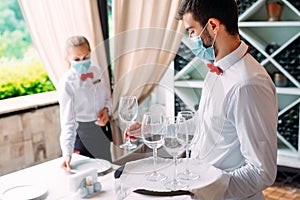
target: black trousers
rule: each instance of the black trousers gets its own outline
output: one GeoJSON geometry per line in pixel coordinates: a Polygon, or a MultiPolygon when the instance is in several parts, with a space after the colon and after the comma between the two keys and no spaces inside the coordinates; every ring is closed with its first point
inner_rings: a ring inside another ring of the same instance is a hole
{"type": "Polygon", "coordinates": [[[111,130],[109,124],[106,124],[109,126],[101,127],[95,124],[95,122],[78,122],[79,126],[78,125],[74,149],[75,151],[79,151],[80,155],[83,155],[92,158],[98,158],[107,160],[111,161],[110,147],[111,139],[111,130]]]}

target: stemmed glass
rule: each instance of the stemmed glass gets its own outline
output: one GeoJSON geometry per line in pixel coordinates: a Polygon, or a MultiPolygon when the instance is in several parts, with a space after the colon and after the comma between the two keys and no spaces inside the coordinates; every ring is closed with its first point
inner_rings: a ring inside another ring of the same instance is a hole
{"type": "Polygon", "coordinates": [[[189,167],[190,152],[192,141],[194,137],[196,130],[196,126],[193,116],[194,118],[194,115],[192,111],[182,111],[178,113],[179,118],[180,117],[182,117],[186,120],[187,128],[186,152],[186,168],[185,172],[177,174],[180,179],[187,180],[194,180],[200,177],[199,176],[199,175],[192,173],[192,172],[189,167]]]}
{"type": "Polygon", "coordinates": [[[141,127],[141,132],[143,141],[148,147],[153,149],[153,161],[154,171],[151,173],[146,175],[148,181],[161,181],[166,179],[168,177],[156,171],[157,153],[157,149],[161,147],[163,145],[164,141],[164,137],[165,117],[163,114],[159,113],[153,113],[149,112],[144,114],[141,127]]]}
{"type": "MultiPolygon", "coordinates": [[[[125,132],[130,125],[137,117],[138,111],[138,105],[137,98],[134,96],[122,96],[120,99],[118,112],[121,119],[122,120],[126,122],[126,128],[125,132]]],[[[124,135],[126,142],[123,144],[122,144],[119,146],[120,148],[130,150],[136,148],[137,146],[136,144],[132,144],[129,137],[126,137],[125,133],[124,135]]]]}
{"type": "Polygon", "coordinates": [[[174,171],[173,180],[169,182],[166,183],[165,186],[168,190],[174,191],[187,188],[187,185],[177,179],[177,156],[180,154],[184,152],[184,150],[186,143],[186,135],[187,127],[185,121],[185,119],[181,117],[168,117],[166,123],[166,131],[164,139],[164,143],[163,145],[166,150],[169,154],[173,156],[174,166],[174,171]]]}

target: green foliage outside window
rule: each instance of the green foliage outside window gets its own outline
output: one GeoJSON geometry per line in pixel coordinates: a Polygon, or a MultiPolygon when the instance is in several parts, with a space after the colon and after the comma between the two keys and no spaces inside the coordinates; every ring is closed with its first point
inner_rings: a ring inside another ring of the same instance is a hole
{"type": "Polygon", "coordinates": [[[23,17],[17,0],[10,0],[8,1],[0,1],[0,58],[4,57],[11,58],[22,59],[24,54],[26,53],[28,47],[32,46],[32,41],[29,32],[27,28],[23,17]]]}
{"type": "Polygon", "coordinates": [[[8,1],[0,1],[0,99],[4,99],[8,98],[22,96],[56,90],[48,76],[37,55],[37,53],[33,47],[32,41],[17,0],[10,0],[8,1]]]}
{"type": "Polygon", "coordinates": [[[22,63],[12,66],[0,67],[0,99],[2,99],[14,97],[27,95],[56,90],[54,86],[50,80],[44,68],[40,62],[30,62],[26,64],[22,63]]]}

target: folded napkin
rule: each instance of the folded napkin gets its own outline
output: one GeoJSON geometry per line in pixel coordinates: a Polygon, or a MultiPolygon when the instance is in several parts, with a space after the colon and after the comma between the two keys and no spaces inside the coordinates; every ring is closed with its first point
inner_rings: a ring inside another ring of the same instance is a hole
{"type": "MultiPolygon", "coordinates": [[[[153,158],[152,157],[129,162],[125,166],[123,172],[120,178],[120,182],[127,188],[127,191],[133,191],[139,189],[143,189],[148,191],[161,192],[172,192],[165,188],[165,183],[173,179],[174,167],[173,160],[171,159],[158,158],[157,163],[155,169],[159,172],[163,174],[168,177],[166,180],[160,182],[148,181],[145,176],[147,174],[153,172],[154,168],[153,163],[153,158]]],[[[207,200],[205,199],[214,200],[220,200],[224,194],[228,186],[229,180],[229,175],[223,173],[222,170],[218,169],[207,163],[204,163],[198,160],[194,159],[190,159],[189,163],[189,167],[192,172],[200,175],[200,179],[183,181],[188,186],[187,190],[192,192],[198,196],[202,200],[207,200]]],[[[178,162],[177,169],[178,173],[186,171],[186,159],[179,159],[178,162]]]]}

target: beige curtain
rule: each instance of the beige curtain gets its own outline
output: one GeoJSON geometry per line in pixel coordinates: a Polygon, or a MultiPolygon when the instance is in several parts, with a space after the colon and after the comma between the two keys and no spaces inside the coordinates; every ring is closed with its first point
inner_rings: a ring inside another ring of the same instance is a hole
{"type": "Polygon", "coordinates": [[[119,127],[117,110],[120,97],[124,95],[134,95],[138,97],[140,103],[146,98],[160,81],[167,69],[170,63],[174,58],[179,47],[184,29],[182,23],[176,19],[177,11],[181,0],[115,0],[113,3],[113,15],[114,35],[111,46],[113,49],[114,83],[113,104],[113,117],[112,121],[113,127],[113,135],[115,147],[115,159],[119,159],[125,153],[118,150],[118,145],[123,142],[122,132],[119,127]]]}
{"type": "Polygon", "coordinates": [[[109,85],[107,67],[107,63],[105,57],[105,53],[102,33],[98,10],[97,0],[18,0],[26,22],[29,28],[32,39],[49,76],[55,86],[57,87],[60,77],[68,70],[65,61],[64,48],[65,40],[72,35],[84,35],[90,42],[92,50],[92,61],[102,67],[105,71],[104,77],[109,88],[109,85]]]}

